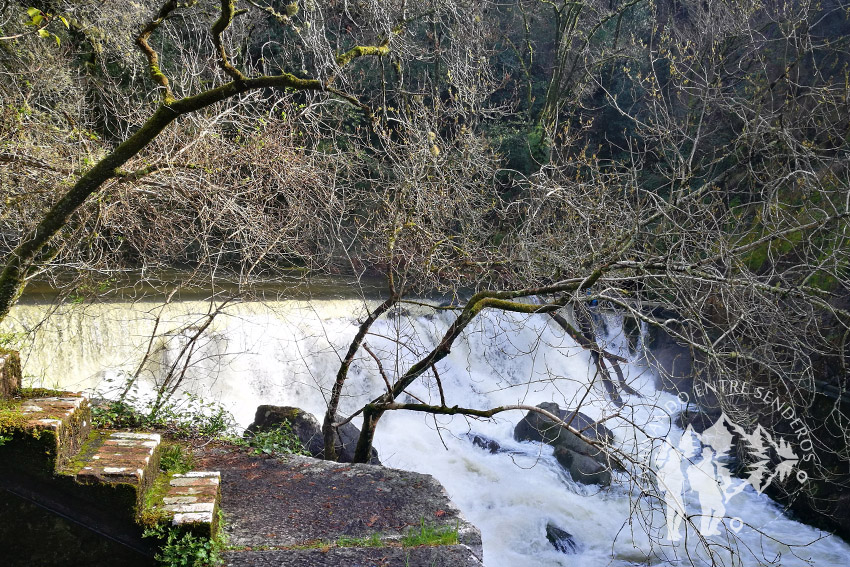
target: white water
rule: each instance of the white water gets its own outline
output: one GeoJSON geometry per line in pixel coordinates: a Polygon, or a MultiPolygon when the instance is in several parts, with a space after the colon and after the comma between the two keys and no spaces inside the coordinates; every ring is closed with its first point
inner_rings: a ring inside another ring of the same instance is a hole
{"type": "MultiPolygon", "coordinates": [[[[707,564],[707,553],[690,531],[687,545],[664,542],[663,513],[653,510],[624,473],[609,490],[575,484],[551,457],[551,447],[513,441],[511,432],[523,414],[515,410],[489,422],[397,412],[387,414],[380,423],[375,444],[385,465],[435,475],[468,519],[482,530],[486,566],[671,565],[707,564]],[[548,521],[573,534],[583,551],[575,555],[562,555],[544,537],[548,521]],[[480,433],[499,442],[506,451],[494,455],[470,444],[469,432],[480,433]]],[[[238,304],[227,308],[207,329],[187,374],[186,389],[223,404],[243,427],[250,423],[258,404],[295,405],[320,416],[340,358],[356,330],[356,318],[364,313],[362,303],[354,300],[238,304]]],[[[617,411],[592,382],[590,358],[546,318],[488,314],[481,316],[438,368],[449,405],[483,408],[506,404],[556,402],[563,408],[576,408],[598,420],[617,411]]],[[[18,305],[4,326],[11,330],[36,330],[23,348],[24,370],[33,385],[105,391],[115,388],[126,375],[134,373],[147,348],[156,316],[162,314],[157,332],[174,331],[190,323],[201,324],[208,305],[184,301],[164,308],[152,303],[112,303],[60,311],[45,321],[46,306],[18,305]]],[[[731,500],[726,515],[743,519],[745,525],[733,540],[719,538],[712,543],[736,545],[736,556],[714,547],[719,564],[754,565],[765,558],[777,565],[846,566],[850,545],[785,517],[771,500],[748,489],[731,500]]],[[[627,421],[641,425],[649,435],[680,435],[661,406],[678,404],[672,396],[655,392],[653,374],[636,362],[626,366],[628,381],[644,395],[625,399],[624,417],[606,420],[621,446],[646,460],[646,437],[627,421]]],[[[422,314],[380,320],[367,340],[391,378],[415,357],[408,348],[421,352],[431,347],[452,321],[449,315],[428,316],[422,314]]],[[[380,393],[384,385],[373,360],[364,353],[350,371],[341,412],[349,413],[380,393]]],[[[160,338],[153,343],[153,355],[143,374],[142,397],[177,355],[183,339],[160,338]]],[[[425,402],[440,401],[433,377],[428,375],[410,391],[425,402]]],[[[628,355],[621,337],[608,336],[607,348],[628,355]]],[[[689,510],[700,510],[694,496],[687,496],[689,510]]]]}

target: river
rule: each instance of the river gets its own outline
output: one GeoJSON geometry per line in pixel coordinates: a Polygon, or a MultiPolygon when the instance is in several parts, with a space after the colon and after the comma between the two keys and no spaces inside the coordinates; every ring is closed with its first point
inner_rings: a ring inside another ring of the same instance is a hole
{"type": "MultiPolygon", "coordinates": [[[[775,565],[846,566],[850,545],[788,518],[773,501],[748,486],[725,505],[724,534],[700,541],[695,533],[675,544],[667,540],[662,506],[641,494],[638,484],[646,480],[618,472],[611,488],[577,485],[555,461],[551,447],[513,441],[512,431],[523,412],[508,412],[489,422],[391,411],[380,423],[375,444],[384,465],[435,475],[467,518],[481,529],[487,567],[546,566],[709,565],[706,542],[723,564],[755,565],[771,559],[775,565]],[[566,555],[553,548],[545,537],[548,523],[570,532],[578,545],[578,554],[566,555]],[[495,454],[471,444],[471,433],[497,441],[503,450],[495,454]]],[[[259,404],[294,405],[321,416],[330,382],[364,311],[363,301],[353,299],[300,300],[238,303],[228,306],[203,333],[181,389],[224,406],[242,427],[249,425],[259,404]]],[[[61,307],[46,318],[51,306],[34,300],[17,305],[3,326],[6,331],[33,331],[21,350],[28,384],[114,394],[151,346],[137,397],[149,396],[152,383],[173,363],[185,341],[203,322],[210,305],[190,299],[164,306],[155,301],[113,302],[61,307]],[[162,336],[150,342],[155,323],[162,336]]],[[[576,408],[598,420],[618,411],[594,382],[590,357],[546,317],[486,313],[477,319],[438,368],[448,404],[482,408],[506,404],[556,402],[563,408],[576,408]]],[[[640,461],[649,459],[648,437],[666,437],[677,444],[684,433],[670,424],[669,411],[682,405],[675,397],[655,390],[656,376],[627,346],[616,319],[607,321],[606,348],[630,359],[625,376],[642,396],[627,396],[619,415],[604,422],[614,431],[617,445],[640,461]]],[[[367,341],[391,376],[411,363],[415,352],[430,348],[453,320],[449,313],[435,314],[413,305],[377,322],[367,341]]],[[[364,353],[353,366],[340,410],[346,415],[382,391],[383,382],[372,359],[364,353]]],[[[426,402],[440,401],[434,378],[429,375],[411,388],[411,394],[426,402]]],[[[683,494],[688,513],[699,512],[698,492],[691,490],[683,494]]]]}

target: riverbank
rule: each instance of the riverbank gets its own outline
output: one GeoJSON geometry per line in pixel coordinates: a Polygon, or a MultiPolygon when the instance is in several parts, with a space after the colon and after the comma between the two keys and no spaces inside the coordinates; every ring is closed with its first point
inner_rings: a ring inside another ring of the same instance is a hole
{"type": "Polygon", "coordinates": [[[460,567],[481,565],[482,547],[480,532],[466,520],[439,483],[432,476],[371,465],[355,465],[331,462],[293,455],[276,457],[257,456],[231,446],[211,444],[194,450],[197,466],[222,472],[222,508],[225,520],[223,528],[228,549],[223,553],[227,566],[240,566],[274,564],[279,567],[317,567],[329,565],[445,566],[460,567]]]}

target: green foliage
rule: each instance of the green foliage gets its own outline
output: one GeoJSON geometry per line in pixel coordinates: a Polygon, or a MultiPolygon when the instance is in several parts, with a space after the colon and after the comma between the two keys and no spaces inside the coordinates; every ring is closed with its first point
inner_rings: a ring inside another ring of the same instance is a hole
{"type": "Polygon", "coordinates": [[[292,454],[309,456],[303,445],[294,432],[289,422],[284,421],[276,427],[264,430],[254,432],[244,443],[253,448],[253,453],[257,455],[265,454],[272,455],[283,455],[292,454]]]}
{"type": "MultiPolygon", "coordinates": [[[[36,28],[36,33],[43,38],[48,38],[52,37],[56,42],[57,46],[61,46],[61,41],[58,35],[47,30],[46,28],[54,18],[53,14],[46,13],[34,7],[29,7],[26,12],[26,18],[24,22],[25,26],[36,28]]],[[[69,29],[69,21],[64,17],[60,15],[54,17],[59,19],[66,29],[69,29]]]]}
{"type": "Polygon", "coordinates": [[[212,567],[222,565],[223,561],[220,554],[225,545],[220,538],[204,538],[163,523],[161,523],[144,531],[143,537],[154,537],[161,541],[161,547],[155,558],[161,567],[212,567]]]}
{"type": "Polygon", "coordinates": [[[92,408],[92,416],[94,427],[105,428],[154,429],[163,430],[177,438],[215,438],[223,435],[233,426],[233,417],[227,410],[213,402],[205,402],[196,396],[187,395],[183,400],[169,403],[155,411],[151,404],[143,404],[130,397],[115,401],[109,400],[96,403],[92,408]]]}
{"type": "Polygon", "coordinates": [[[120,401],[106,401],[97,403],[92,406],[92,421],[94,426],[98,428],[136,428],[141,427],[144,422],[144,416],[130,404],[120,401]]]}
{"type": "Polygon", "coordinates": [[[433,546],[438,545],[456,545],[458,542],[458,527],[446,526],[432,526],[427,524],[424,519],[421,519],[419,529],[411,531],[402,538],[402,546],[409,547],[427,545],[433,546]]]}
{"type": "MultiPolygon", "coordinates": [[[[98,281],[85,281],[77,286],[75,290],[68,296],[68,300],[75,305],[83,304],[86,300],[100,296],[116,288],[117,278],[106,278],[98,281]]],[[[97,238],[99,234],[93,234],[92,237],[97,238]]]]}
{"type": "Polygon", "coordinates": [[[7,350],[19,350],[22,343],[28,334],[24,332],[0,332],[0,349],[7,350]]]}
{"type": "Polygon", "coordinates": [[[160,469],[165,472],[180,474],[184,474],[190,471],[194,468],[194,456],[188,448],[178,443],[172,443],[162,446],[160,454],[160,469]]]}

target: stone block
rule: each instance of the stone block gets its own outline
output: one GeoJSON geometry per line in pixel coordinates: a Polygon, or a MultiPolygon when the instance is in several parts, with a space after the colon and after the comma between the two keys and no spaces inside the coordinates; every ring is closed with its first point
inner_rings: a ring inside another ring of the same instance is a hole
{"type": "Polygon", "coordinates": [[[140,519],[146,494],[159,473],[160,435],[153,433],[136,433],[114,432],[106,434],[93,435],[71,466],[64,473],[74,480],[76,487],[74,491],[78,496],[101,506],[109,512],[125,519],[140,519]]]}
{"type": "Polygon", "coordinates": [[[13,396],[20,390],[22,377],[20,358],[19,353],[15,351],[0,349],[0,398],[7,398],[13,396]]]}
{"type": "Polygon", "coordinates": [[[167,493],[163,499],[162,509],[171,517],[173,526],[183,528],[206,537],[214,536],[218,528],[218,516],[217,512],[220,499],[220,490],[221,478],[219,472],[197,471],[192,471],[185,474],[176,474],[171,478],[167,493]]]}
{"type": "Polygon", "coordinates": [[[88,399],[81,394],[64,394],[57,396],[23,399],[14,407],[6,411],[0,426],[0,432],[12,437],[0,449],[0,460],[8,467],[46,477],[51,476],[55,470],[63,468],[78,450],[91,430],[91,415],[88,399]]]}

